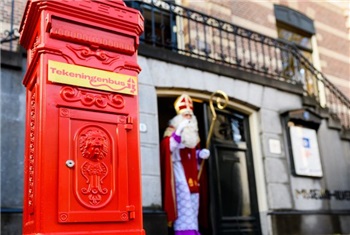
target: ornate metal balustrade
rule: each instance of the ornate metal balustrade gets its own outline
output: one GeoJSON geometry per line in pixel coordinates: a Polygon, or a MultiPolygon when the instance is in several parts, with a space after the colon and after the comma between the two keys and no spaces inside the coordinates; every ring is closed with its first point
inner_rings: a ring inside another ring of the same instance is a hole
{"type": "MultiPolygon", "coordinates": [[[[304,96],[312,98],[318,102],[320,107],[328,109],[333,119],[338,120],[343,128],[350,129],[350,100],[320,72],[313,65],[308,59],[303,56],[297,48],[285,42],[238,26],[204,14],[197,11],[174,4],[170,1],[150,0],[143,1],[125,1],[128,5],[139,10],[145,18],[145,30],[141,38],[142,42],[174,51],[181,54],[211,62],[228,66],[258,74],[274,79],[294,84],[302,84],[304,88],[304,96]]],[[[5,38],[1,38],[1,44],[14,41],[18,39],[15,29],[4,33],[5,38]]]]}
{"type": "MultiPolygon", "coordinates": [[[[15,42],[17,46],[17,40],[19,37],[19,33],[17,28],[14,28],[14,13],[15,1],[13,0],[11,2],[11,6],[10,25],[10,30],[6,30],[2,33],[1,40],[1,45],[7,43],[9,43],[8,47],[11,52],[13,49],[13,42],[15,42]]],[[[3,46],[0,47],[3,48],[3,46]]]]}
{"type": "Polygon", "coordinates": [[[19,34],[18,29],[14,29],[10,31],[9,30],[5,30],[3,34],[3,36],[5,37],[1,38],[1,44],[6,43],[10,43],[10,50],[12,50],[12,41],[15,41],[19,39],[19,34]]]}
{"type": "Polygon", "coordinates": [[[140,37],[142,42],[158,47],[166,48],[175,52],[215,63],[233,67],[239,69],[262,75],[272,79],[281,80],[293,84],[302,84],[304,88],[304,96],[312,98],[317,101],[320,107],[328,109],[334,119],[338,120],[344,128],[350,128],[350,100],[339,90],[301,54],[299,50],[291,45],[278,39],[272,38],[204,14],[194,10],[177,5],[170,1],[148,0],[143,1],[137,1],[125,2],[130,6],[139,10],[145,18],[145,29],[144,34],[140,37]]]}
{"type": "Polygon", "coordinates": [[[350,130],[350,100],[332,83],[327,79],[325,75],[316,69],[310,61],[306,58],[295,48],[293,50],[293,57],[295,57],[298,62],[298,71],[305,71],[306,74],[304,82],[304,89],[306,92],[306,96],[311,95],[307,92],[309,91],[308,86],[310,87],[314,84],[315,89],[315,93],[317,100],[322,107],[327,108],[332,118],[340,123],[343,128],[350,130]]]}

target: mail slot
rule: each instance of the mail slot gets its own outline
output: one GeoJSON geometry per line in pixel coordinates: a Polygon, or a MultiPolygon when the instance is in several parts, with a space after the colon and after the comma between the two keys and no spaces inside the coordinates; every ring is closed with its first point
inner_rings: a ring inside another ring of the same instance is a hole
{"type": "Polygon", "coordinates": [[[20,43],[27,51],[28,66],[23,82],[26,89],[26,129],[24,183],[23,234],[144,234],[142,220],[141,183],[139,129],[138,76],[140,69],[137,62],[138,39],[143,30],[143,18],[139,12],[126,6],[123,1],[79,1],[51,0],[49,1],[28,1],[20,30],[20,43]]]}

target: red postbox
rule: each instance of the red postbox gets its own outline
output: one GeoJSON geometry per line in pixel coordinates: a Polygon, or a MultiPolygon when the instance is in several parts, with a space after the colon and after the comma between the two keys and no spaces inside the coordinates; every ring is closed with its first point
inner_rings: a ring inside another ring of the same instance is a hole
{"type": "Polygon", "coordinates": [[[20,44],[28,50],[27,71],[23,81],[26,88],[27,100],[25,157],[25,180],[23,222],[23,234],[144,234],[142,222],[141,180],[139,137],[138,74],[140,70],[137,61],[138,36],[143,32],[143,18],[139,12],[126,6],[122,0],[97,0],[93,1],[51,0],[45,1],[34,0],[28,1],[20,30],[20,44]]]}

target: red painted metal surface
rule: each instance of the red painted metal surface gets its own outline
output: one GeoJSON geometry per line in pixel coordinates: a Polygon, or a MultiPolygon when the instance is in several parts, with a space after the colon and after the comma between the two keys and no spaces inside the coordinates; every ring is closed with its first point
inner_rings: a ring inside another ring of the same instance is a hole
{"type": "Polygon", "coordinates": [[[138,36],[143,32],[143,19],[139,12],[125,6],[123,1],[110,0],[100,1],[35,1],[28,1],[21,27],[20,43],[28,52],[28,67],[23,82],[26,88],[27,98],[25,159],[25,178],[23,224],[23,234],[144,234],[142,219],[140,155],[139,140],[139,112],[137,78],[140,69],[137,63],[138,36]]]}

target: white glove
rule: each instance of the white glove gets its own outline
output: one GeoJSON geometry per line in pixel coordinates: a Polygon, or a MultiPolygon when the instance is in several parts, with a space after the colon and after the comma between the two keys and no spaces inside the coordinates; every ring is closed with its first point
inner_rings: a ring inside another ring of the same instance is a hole
{"type": "Polygon", "coordinates": [[[210,151],[207,149],[202,149],[199,153],[199,157],[203,159],[208,159],[210,155],[210,151]]]}
{"type": "Polygon", "coordinates": [[[176,135],[180,136],[183,130],[190,122],[190,120],[185,120],[181,122],[178,126],[175,132],[176,135]]]}

